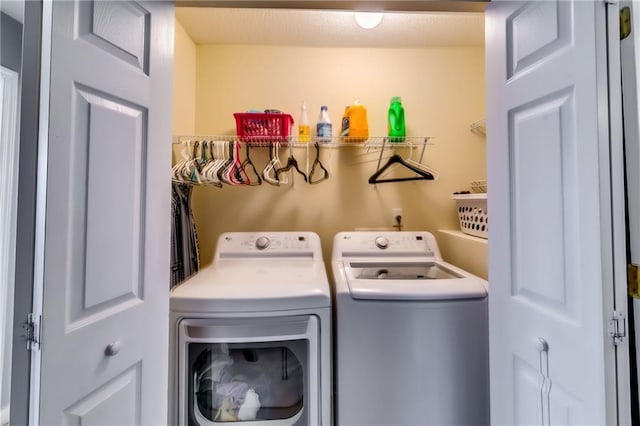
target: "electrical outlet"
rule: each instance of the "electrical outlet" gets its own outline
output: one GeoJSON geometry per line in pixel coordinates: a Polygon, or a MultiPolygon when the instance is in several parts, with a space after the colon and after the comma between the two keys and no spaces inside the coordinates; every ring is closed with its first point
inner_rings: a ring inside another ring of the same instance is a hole
{"type": "Polygon", "coordinates": [[[401,208],[393,208],[391,209],[392,213],[392,222],[395,226],[397,224],[396,217],[400,216],[401,218],[403,215],[403,209],[401,208]]]}

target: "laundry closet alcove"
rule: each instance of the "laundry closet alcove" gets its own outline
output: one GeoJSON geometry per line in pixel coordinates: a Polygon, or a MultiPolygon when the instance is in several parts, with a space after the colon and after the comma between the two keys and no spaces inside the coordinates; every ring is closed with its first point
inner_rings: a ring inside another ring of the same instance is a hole
{"type": "MultiPolygon", "coordinates": [[[[177,7],[176,12],[174,79],[174,138],[187,135],[214,135],[235,136],[234,113],[255,109],[277,109],[292,115],[296,133],[302,101],[306,102],[312,133],[322,104],[327,105],[337,142],[344,107],[358,101],[367,107],[369,135],[383,138],[387,133],[387,111],[391,97],[400,96],[404,105],[408,137],[433,137],[424,153],[423,164],[439,172],[438,180],[370,185],[367,180],[376,170],[379,152],[348,148],[333,149],[320,147],[322,164],[330,170],[330,178],[316,185],[306,185],[296,177],[295,186],[224,187],[198,186],[193,188],[192,202],[202,265],[211,263],[217,237],[223,232],[308,230],[318,233],[322,241],[324,258],[329,260],[332,239],[336,232],[359,229],[393,229],[392,208],[403,208],[403,230],[429,230],[439,238],[439,230],[459,230],[453,192],[469,188],[469,182],[486,177],[486,151],[482,136],[469,131],[469,125],[485,115],[484,70],[484,23],[482,14],[466,15],[470,36],[456,40],[413,40],[410,33],[428,13],[388,13],[379,27],[392,26],[397,36],[382,38],[350,28],[329,27],[320,38],[309,25],[306,31],[300,31],[301,14],[309,15],[311,20],[350,26],[352,18],[351,12],[253,9],[195,8],[177,7]],[[237,18],[252,23],[253,30],[236,31],[232,40],[229,32],[218,37],[207,35],[208,29],[232,24],[237,18]],[[260,38],[261,28],[272,27],[271,33],[260,38]]],[[[486,245],[472,241],[468,263],[463,256],[459,266],[486,278],[486,245]]],[[[262,165],[268,161],[268,149],[251,149],[251,159],[262,165]]],[[[442,244],[443,256],[447,259],[455,244],[442,244]]],[[[180,145],[174,145],[174,162],[180,159],[180,145]]],[[[466,239],[453,236],[459,246],[469,244],[466,239]]],[[[413,159],[420,156],[421,146],[413,149],[413,159]]],[[[410,156],[408,150],[398,149],[401,156],[410,156]]]]}

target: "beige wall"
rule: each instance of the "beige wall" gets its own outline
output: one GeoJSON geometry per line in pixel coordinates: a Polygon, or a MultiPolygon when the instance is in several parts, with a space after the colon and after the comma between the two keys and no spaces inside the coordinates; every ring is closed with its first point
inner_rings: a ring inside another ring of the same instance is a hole
{"type": "MultiPolygon", "coordinates": [[[[367,178],[375,172],[377,153],[363,154],[360,148],[323,149],[321,158],[331,172],[331,179],[316,185],[309,185],[296,178],[294,186],[227,187],[223,188],[199,187],[194,190],[193,205],[203,264],[211,262],[218,234],[227,231],[312,230],[321,236],[326,261],[330,259],[333,236],[336,232],[361,228],[387,228],[393,225],[391,208],[403,208],[405,230],[427,230],[436,233],[441,229],[458,229],[456,209],[450,193],[469,187],[470,180],[485,179],[485,139],[469,131],[469,124],[484,116],[484,49],[471,47],[410,49],[377,49],[264,46],[197,45],[195,133],[202,135],[235,134],[233,113],[250,109],[276,108],[290,113],[298,121],[301,101],[306,100],[313,128],[321,104],[327,104],[337,134],[343,107],[358,99],[367,107],[371,136],[386,135],[386,115],[391,96],[401,96],[404,104],[409,136],[434,136],[433,145],[427,146],[424,163],[440,172],[440,180],[369,185],[367,178]]],[[[257,148],[251,152],[260,169],[267,162],[265,149],[257,148]]],[[[295,156],[303,166],[306,161],[305,149],[296,149],[295,156]]],[[[479,275],[486,276],[486,271],[476,271],[479,275]]],[[[175,113],[189,115],[186,110],[175,113]]],[[[443,247],[445,260],[449,255],[443,247]]]]}
{"type": "Polygon", "coordinates": [[[195,131],[196,81],[196,46],[184,29],[176,19],[175,24],[174,79],[173,87],[174,101],[173,135],[193,135],[195,131]]]}

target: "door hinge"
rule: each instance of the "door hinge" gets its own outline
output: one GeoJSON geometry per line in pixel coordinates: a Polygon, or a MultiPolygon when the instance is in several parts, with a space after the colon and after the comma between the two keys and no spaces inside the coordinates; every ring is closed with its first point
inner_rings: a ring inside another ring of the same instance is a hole
{"type": "Polygon", "coordinates": [[[628,280],[628,295],[635,298],[640,298],[640,278],[639,269],[638,265],[632,264],[628,264],[627,276],[628,280]]]}
{"type": "Polygon", "coordinates": [[[611,318],[609,321],[608,333],[610,337],[612,337],[615,345],[619,345],[625,343],[626,333],[626,321],[623,314],[617,311],[613,311],[611,318]]]}
{"type": "Polygon", "coordinates": [[[40,342],[41,320],[41,316],[30,313],[24,326],[27,345],[27,349],[31,351],[35,351],[40,349],[40,342]]]}
{"type": "Polygon", "coordinates": [[[631,13],[630,7],[623,7],[620,11],[620,41],[626,38],[630,35],[632,30],[631,13]]]}

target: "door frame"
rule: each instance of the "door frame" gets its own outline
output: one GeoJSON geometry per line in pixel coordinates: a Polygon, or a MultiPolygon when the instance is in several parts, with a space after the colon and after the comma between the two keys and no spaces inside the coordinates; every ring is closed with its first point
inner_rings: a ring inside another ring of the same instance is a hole
{"type": "Polygon", "coordinates": [[[30,390],[28,419],[29,425],[39,425],[41,373],[40,329],[42,322],[44,284],[45,252],[46,198],[47,197],[49,133],[50,93],[53,11],[53,0],[43,0],[42,6],[41,35],[41,53],[39,87],[39,107],[37,169],[36,190],[35,231],[33,277],[32,310],[28,315],[36,321],[33,330],[35,342],[28,344],[30,359],[30,390]]]}
{"type": "Polygon", "coordinates": [[[43,38],[43,1],[25,1],[24,9],[21,82],[20,90],[19,157],[16,238],[15,283],[14,303],[10,407],[10,424],[29,424],[31,405],[30,398],[33,394],[30,389],[31,366],[30,352],[26,347],[24,326],[28,315],[33,310],[34,278],[36,259],[36,196],[39,164],[41,85],[41,66],[43,62],[42,42],[43,38]]]}
{"type": "MultiPolygon", "coordinates": [[[[620,39],[620,22],[619,17],[621,6],[618,2],[604,2],[606,13],[606,22],[599,20],[596,25],[606,25],[607,40],[599,40],[598,50],[606,60],[606,68],[603,72],[607,77],[608,97],[606,110],[600,105],[600,122],[604,124],[600,130],[600,139],[601,151],[600,160],[603,170],[609,169],[610,178],[606,187],[603,179],[600,190],[602,194],[601,213],[603,221],[610,223],[610,245],[604,245],[603,256],[603,270],[607,275],[602,278],[605,284],[608,276],[612,281],[613,292],[603,292],[605,331],[613,350],[605,352],[605,364],[610,367],[605,378],[607,390],[606,397],[608,421],[617,421],[617,424],[631,424],[631,364],[629,338],[629,322],[627,294],[627,256],[626,251],[627,235],[625,195],[625,168],[623,134],[623,111],[620,39]],[[621,318],[625,337],[621,343],[616,344],[608,333],[611,316],[614,312],[621,318]],[[622,406],[621,401],[627,401],[627,407],[622,406]]],[[[605,224],[602,224],[604,234],[605,224]]]]}

